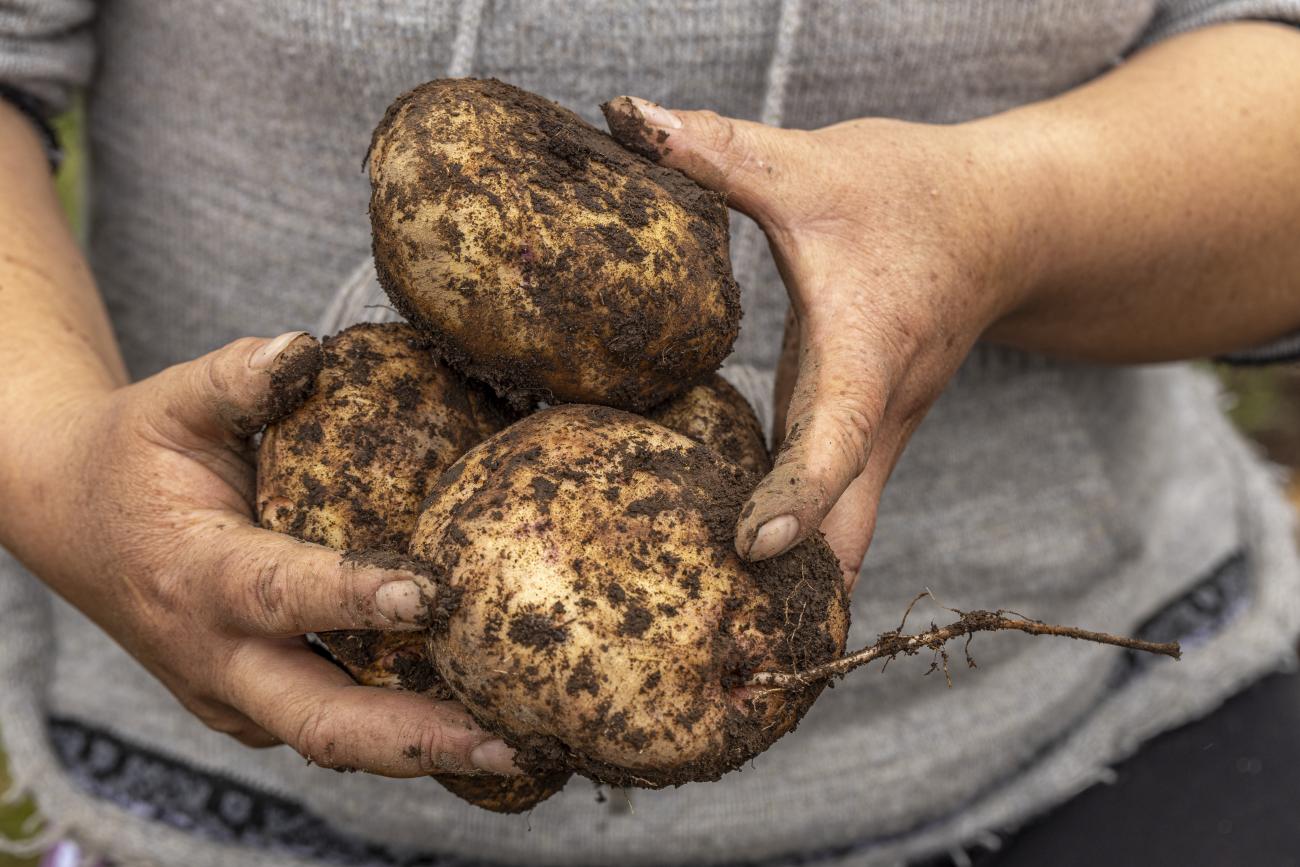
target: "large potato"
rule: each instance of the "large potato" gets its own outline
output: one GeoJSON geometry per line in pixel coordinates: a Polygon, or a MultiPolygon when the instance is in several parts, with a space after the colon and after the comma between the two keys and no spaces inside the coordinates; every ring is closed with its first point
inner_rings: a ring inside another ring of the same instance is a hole
{"type": "Polygon", "coordinates": [[[726,380],[718,374],[712,374],[696,386],[648,411],[645,416],[708,447],[757,476],[771,471],[771,458],[760,423],[748,401],[726,380]]]}
{"type": "MultiPolygon", "coordinates": [[[[312,542],[359,553],[359,557],[383,560],[405,550],[423,502],[440,474],[465,451],[505,426],[510,416],[488,390],[466,383],[459,374],[436,362],[417,333],[408,324],[357,325],[323,341],[324,360],[313,395],[287,417],[267,427],[258,456],[257,503],[263,526],[312,542]]],[[[453,697],[428,658],[425,638],[420,633],[351,630],[320,633],[319,639],[360,684],[416,691],[435,700],[453,697]]],[[[564,778],[516,779],[439,775],[437,779],[453,792],[481,806],[504,813],[526,809],[563,787],[564,778]]]]}
{"type": "Polygon", "coordinates": [[[739,293],[729,265],[727,212],[722,197],[626,149],[565,108],[497,80],[434,80],[398,97],[376,129],[369,156],[374,257],[379,279],[399,311],[431,338],[449,363],[486,382],[520,406],[537,401],[598,403],[639,410],[653,406],[714,370],[729,352],[739,330],[739,293]]]}
{"type": "Polygon", "coordinates": [[[442,476],[412,538],[410,555],[427,563],[460,601],[450,617],[430,631],[431,655],[448,685],[479,721],[518,749],[518,763],[534,773],[573,770],[602,782],[652,787],[716,778],[762,751],[795,725],[821,687],[792,691],[753,691],[741,685],[756,670],[800,670],[842,654],[848,618],[843,585],[834,555],[819,535],[775,559],[748,565],[734,553],[733,530],[753,477],[712,450],[638,416],[603,407],[567,406],[540,411],[471,450],[442,476]]]}

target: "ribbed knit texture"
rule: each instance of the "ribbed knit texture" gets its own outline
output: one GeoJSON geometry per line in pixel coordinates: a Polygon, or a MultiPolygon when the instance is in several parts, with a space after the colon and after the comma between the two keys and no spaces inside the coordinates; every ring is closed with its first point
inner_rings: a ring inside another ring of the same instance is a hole
{"type": "MultiPolygon", "coordinates": [[[[1115,688],[1118,650],[1013,636],[980,637],[973,647],[980,669],[957,671],[950,691],[917,658],[847,680],[823,696],[800,728],[742,772],[715,783],[598,802],[581,779],[525,817],[498,817],[461,804],[428,780],[394,781],[309,768],[287,748],[253,753],[193,720],[114,643],[9,561],[0,561],[0,724],[19,785],[33,789],[54,826],[120,858],[188,865],[294,864],[284,856],[232,850],[138,818],[80,793],[61,770],[43,738],[47,710],[300,800],[347,831],[403,850],[451,853],[509,864],[889,863],[983,839],[1071,796],[1151,735],[1208,711],[1251,680],[1288,662],[1300,621],[1300,578],[1288,511],[1271,477],[1220,415],[1211,383],[1185,366],[1102,369],[979,347],[920,428],[890,483],[854,607],[853,645],[893,626],[910,597],[927,586],[954,607],[1006,606],[1041,618],[1124,632],[1135,628],[1236,550],[1247,552],[1253,596],[1225,631],[1115,688]]],[[[554,98],[597,121],[597,103],[621,93],[806,128],[867,114],[949,123],[1049,97],[1102,73],[1135,49],[1188,28],[1248,16],[1300,20],[1300,2],[1030,2],[693,0],[679,3],[389,0],[381,3],[221,0],[199,3],[115,0],[100,11],[88,0],[12,0],[0,9],[0,79],[59,107],[71,87],[88,83],[93,178],[89,252],[132,372],[143,376],[239,337],[369,315],[367,184],[360,167],[371,129],[396,93],[449,71],[496,76],[554,98]]],[[[735,248],[747,318],[729,372],[770,419],[769,387],[786,299],[760,237],[735,248]]]]}

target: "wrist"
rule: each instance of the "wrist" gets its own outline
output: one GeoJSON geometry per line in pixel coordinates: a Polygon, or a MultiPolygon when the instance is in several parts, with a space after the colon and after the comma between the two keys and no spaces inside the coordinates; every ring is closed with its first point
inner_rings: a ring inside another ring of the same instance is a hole
{"type": "Polygon", "coordinates": [[[990,320],[984,338],[1013,345],[1021,343],[1020,336],[1051,303],[1052,287],[1060,282],[1062,272],[1068,269],[1070,252],[1066,243],[1077,231],[1070,226],[1078,213],[1071,190],[1066,132],[1026,112],[1019,110],[958,125],[981,177],[979,182],[991,227],[991,281],[995,283],[998,306],[990,320]]]}
{"type": "Polygon", "coordinates": [[[0,510],[0,543],[21,557],[25,538],[35,536],[43,526],[60,526],[64,522],[65,503],[75,498],[83,480],[85,434],[93,427],[113,392],[110,387],[69,389],[42,394],[39,399],[17,400],[8,394],[9,420],[0,431],[0,497],[17,508],[0,510]]]}

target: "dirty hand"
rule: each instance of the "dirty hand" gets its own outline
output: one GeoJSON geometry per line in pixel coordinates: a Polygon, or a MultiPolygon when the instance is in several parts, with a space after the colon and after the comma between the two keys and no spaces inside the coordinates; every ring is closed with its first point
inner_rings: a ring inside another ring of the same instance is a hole
{"type": "Polygon", "coordinates": [[[118,641],[208,726],[256,747],[284,742],[318,765],[359,768],[390,776],[416,776],[438,771],[515,772],[505,745],[481,731],[456,702],[435,703],[413,694],[355,685],[346,673],[312,652],[302,637],[306,632],[350,628],[417,629],[431,588],[417,573],[352,565],[338,552],[257,528],[251,515],[255,473],[249,437],[266,422],[290,410],[306,395],[320,366],[320,348],[308,335],[293,333],[271,340],[249,338],[130,386],[57,400],[32,429],[25,470],[7,473],[5,488],[26,501],[0,521],[0,541],[35,573],[118,641]]]}
{"type": "Polygon", "coordinates": [[[1013,174],[992,140],[963,126],[937,126],[878,119],[856,120],[813,131],[779,129],[701,111],[671,111],[635,98],[620,97],[605,107],[611,130],[625,144],[725,195],[729,204],[754,219],[766,234],[790,297],[796,334],[787,335],[787,359],[797,359],[797,375],[778,374],[777,436],[784,439],[771,473],[759,485],[741,514],[735,543],[741,556],[754,560],[776,556],[819,528],[837,553],[851,588],[868,546],[882,489],[911,434],[982,332],[1014,304],[1020,289],[1012,273],[1015,221],[1007,194],[1013,174]]]}

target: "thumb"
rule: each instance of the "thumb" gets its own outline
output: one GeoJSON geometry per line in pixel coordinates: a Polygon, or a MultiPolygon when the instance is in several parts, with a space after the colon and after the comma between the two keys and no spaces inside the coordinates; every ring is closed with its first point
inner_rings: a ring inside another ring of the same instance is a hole
{"type": "Polygon", "coordinates": [[[711,111],[689,111],[671,110],[637,97],[620,96],[601,106],[612,136],[627,148],[665,166],[679,170],[703,186],[726,196],[728,204],[763,223],[765,201],[770,198],[774,185],[779,182],[785,153],[795,132],[758,123],[721,116],[711,111]]]}
{"type": "Polygon", "coordinates": [[[293,410],[314,391],[323,359],[320,344],[307,333],[295,330],[272,339],[244,338],[190,362],[170,367],[151,381],[162,397],[154,405],[161,410],[163,427],[178,435],[198,435],[205,438],[247,437],[293,410]]]}
{"type": "Polygon", "coordinates": [[[790,405],[788,426],[772,470],[754,490],[737,523],[736,551],[747,560],[761,560],[781,554],[820,528],[823,520],[850,486],[867,469],[888,402],[887,377],[862,358],[852,365],[823,363],[824,358],[835,358],[839,353],[818,351],[805,340],[799,372],[790,405]],[[846,369],[855,371],[854,376],[844,376],[846,369]]]}

